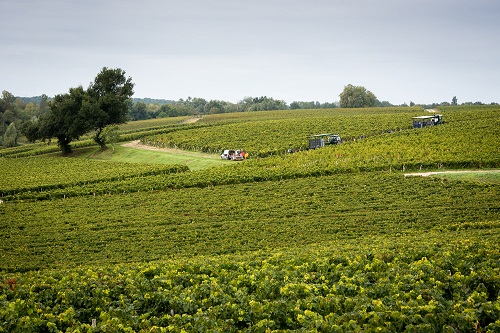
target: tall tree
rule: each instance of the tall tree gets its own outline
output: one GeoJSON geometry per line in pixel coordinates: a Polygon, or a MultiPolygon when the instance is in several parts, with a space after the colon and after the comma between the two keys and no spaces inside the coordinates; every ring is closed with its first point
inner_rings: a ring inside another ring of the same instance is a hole
{"type": "Polygon", "coordinates": [[[132,80],[130,77],[126,78],[125,73],[122,69],[109,69],[104,67],[87,89],[86,97],[82,107],[82,114],[87,122],[87,127],[91,130],[95,131],[94,139],[101,147],[105,147],[105,139],[102,134],[103,129],[108,125],[125,123],[127,119],[129,101],[134,92],[132,80]]]}
{"type": "Polygon", "coordinates": [[[458,101],[456,96],[455,95],[452,99],[452,101],[451,105],[458,105],[458,101]]]}
{"type": "Polygon", "coordinates": [[[374,107],[377,103],[377,99],[375,95],[364,87],[360,86],[355,86],[351,84],[345,86],[343,91],[340,95],[340,107],[345,108],[353,108],[374,107]]]}
{"type": "Polygon", "coordinates": [[[81,111],[86,94],[83,88],[80,86],[76,88],[70,88],[69,93],[57,95],[49,104],[51,109],[42,116],[40,123],[39,137],[43,139],[50,139],[54,137],[58,138],[58,144],[64,155],[72,151],[70,144],[74,139],[78,139],[82,135],[89,131],[90,125],[82,114],[81,111]]]}

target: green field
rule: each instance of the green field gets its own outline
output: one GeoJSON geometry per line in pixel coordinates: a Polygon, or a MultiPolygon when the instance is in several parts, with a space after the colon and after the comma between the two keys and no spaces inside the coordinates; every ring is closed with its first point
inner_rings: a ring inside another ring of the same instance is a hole
{"type": "Polygon", "coordinates": [[[114,152],[109,150],[92,154],[89,158],[117,162],[139,163],[150,164],[176,164],[185,165],[191,170],[199,170],[222,165],[228,163],[228,161],[221,160],[219,154],[211,154],[195,152],[189,152],[181,150],[172,151],[150,150],[146,150],[138,148],[126,147],[119,145],[117,145],[114,152]]]}
{"type": "Polygon", "coordinates": [[[496,170],[500,168],[500,107],[494,106],[441,108],[445,123],[431,128],[411,129],[411,116],[425,113],[417,108],[341,109],[255,112],[206,116],[195,124],[183,122],[185,118],[132,123],[122,127],[122,134],[160,148],[181,147],[185,152],[133,149],[116,144],[114,153],[91,147],[75,149],[74,157],[40,154],[41,146],[2,150],[0,192],[0,332],[452,332],[496,332],[500,331],[500,194],[499,172],[449,173],[423,177],[405,177],[405,173],[458,170],[496,170]],[[346,140],[342,144],[314,150],[301,150],[307,143],[307,135],[336,131],[346,140]],[[240,162],[222,162],[218,156],[224,148],[242,148],[250,152],[250,159],[240,162]],[[286,154],[288,148],[300,148],[295,154],[286,154]]]}

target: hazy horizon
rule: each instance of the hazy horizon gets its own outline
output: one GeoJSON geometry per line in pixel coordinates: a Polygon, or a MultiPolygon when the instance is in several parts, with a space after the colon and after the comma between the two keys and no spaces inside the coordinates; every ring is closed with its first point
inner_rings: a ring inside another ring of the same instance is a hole
{"type": "Polygon", "coordinates": [[[312,0],[271,0],[250,2],[222,0],[208,2],[199,0],[171,1],[144,0],[140,2],[111,0],[96,1],[50,0],[42,2],[31,0],[2,0],[0,10],[4,15],[0,27],[3,33],[0,37],[0,90],[6,90],[17,96],[25,97],[66,93],[70,87],[87,86],[103,67],[122,68],[135,84],[135,97],[174,100],[196,97],[208,100],[222,100],[235,103],[247,97],[266,96],[289,103],[299,101],[336,102],[345,85],[351,84],[364,87],[374,93],[378,99],[395,105],[413,102],[419,104],[450,102],[455,95],[459,103],[480,101],[487,104],[500,101],[500,2],[492,0],[465,1],[439,0],[383,0],[375,2],[367,0],[342,1],[312,0]]]}

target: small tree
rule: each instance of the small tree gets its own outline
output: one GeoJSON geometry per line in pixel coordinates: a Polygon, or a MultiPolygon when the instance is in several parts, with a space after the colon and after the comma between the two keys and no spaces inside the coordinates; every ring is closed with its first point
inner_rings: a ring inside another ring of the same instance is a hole
{"type": "Polygon", "coordinates": [[[16,128],[15,123],[11,123],[7,128],[4,134],[3,141],[3,145],[6,147],[13,147],[17,145],[18,134],[16,128]]]}
{"type": "Polygon", "coordinates": [[[452,101],[451,105],[456,105],[454,106],[458,105],[458,101],[456,96],[455,95],[452,99],[452,101]]]}
{"type": "Polygon", "coordinates": [[[350,84],[345,86],[343,91],[340,95],[340,107],[345,108],[355,108],[372,107],[376,106],[377,102],[376,96],[365,88],[361,86],[354,86],[350,84]]]}

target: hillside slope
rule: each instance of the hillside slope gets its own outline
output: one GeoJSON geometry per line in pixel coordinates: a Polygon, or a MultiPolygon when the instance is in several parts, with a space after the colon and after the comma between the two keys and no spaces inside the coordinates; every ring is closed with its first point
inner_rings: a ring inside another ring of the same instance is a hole
{"type": "Polygon", "coordinates": [[[207,331],[242,332],[275,332],[298,331],[347,332],[374,331],[397,332],[496,332],[500,327],[500,216],[500,185],[496,182],[403,176],[405,172],[500,167],[500,107],[443,108],[445,124],[430,128],[412,129],[408,120],[419,110],[391,109],[300,111],[206,117],[195,128],[171,125],[159,136],[152,128],[145,142],[215,153],[220,147],[240,145],[252,153],[249,160],[197,171],[178,166],[120,164],[50,157],[0,158],[0,167],[10,175],[0,181],[0,248],[0,332],[78,331],[167,332],[207,331]],[[289,154],[283,153],[291,146],[305,142],[308,134],[336,131],[358,138],[339,145],[289,154]],[[246,129],[223,135],[236,126],[246,129]],[[56,178],[64,171],[69,179],[56,178]],[[406,127],[392,128],[391,124],[402,124],[406,127]]]}

